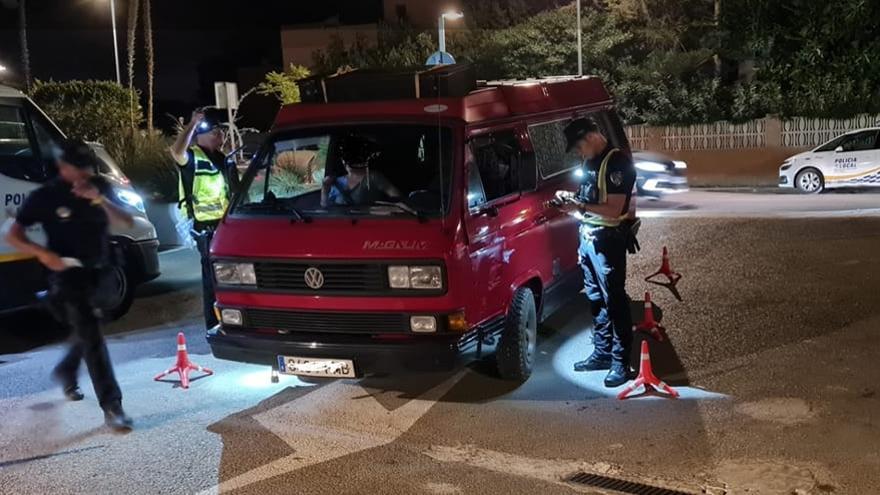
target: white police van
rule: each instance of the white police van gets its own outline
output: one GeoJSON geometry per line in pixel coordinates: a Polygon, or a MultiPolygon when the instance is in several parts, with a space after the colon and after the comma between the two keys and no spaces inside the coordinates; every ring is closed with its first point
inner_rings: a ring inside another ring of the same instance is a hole
{"type": "Polygon", "coordinates": [[[812,150],[788,158],[779,169],[779,187],[788,188],[796,188],[803,193],[817,193],[829,188],[850,187],[863,187],[880,186],[880,127],[862,129],[846,133],[812,150]]]}
{"type": "MultiPolygon", "coordinates": [[[[12,221],[28,194],[54,175],[53,146],[65,136],[46,115],[28,98],[16,89],[0,85],[0,227],[12,221]]],[[[159,275],[158,252],[159,244],[155,229],[146,216],[142,198],[132,188],[129,181],[100,144],[90,143],[100,159],[100,172],[113,186],[120,200],[131,206],[134,222],[133,227],[124,229],[112,228],[111,239],[116,257],[124,261],[115,269],[108,303],[110,316],[117,319],[128,310],[133,299],[135,286],[159,275]]],[[[46,272],[36,260],[13,250],[0,236],[0,314],[39,304],[36,294],[46,288],[46,272]]],[[[29,237],[42,242],[46,237],[38,226],[29,231],[29,237]]]]}

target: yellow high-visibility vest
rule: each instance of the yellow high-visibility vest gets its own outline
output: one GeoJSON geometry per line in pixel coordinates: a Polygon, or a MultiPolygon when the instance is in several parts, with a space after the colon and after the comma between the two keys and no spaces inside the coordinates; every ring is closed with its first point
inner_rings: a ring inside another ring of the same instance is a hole
{"type": "MultiPolygon", "coordinates": [[[[606,184],[607,166],[612,154],[620,150],[616,148],[612,148],[606,155],[600,165],[597,177],[598,199],[598,203],[603,204],[607,201],[607,188],[606,184]]],[[[592,215],[584,219],[585,224],[598,227],[617,227],[631,215],[627,212],[618,217],[610,218],[596,215],[592,215]]]]}
{"type": "Polygon", "coordinates": [[[181,199],[180,208],[181,216],[190,217],[188,202],[192,205],[193,220],[200,222],[208,222],[220,220],[223,216],[229,203],[228,196],[228,187],[226,179],[222,171],[218,169],[199,146],[195,145],[189,148],[193,155],[194,167],[192,190],[190,195],[186,195],[183,176],[183,170],[179,170],[179,198],[181,199]]]}

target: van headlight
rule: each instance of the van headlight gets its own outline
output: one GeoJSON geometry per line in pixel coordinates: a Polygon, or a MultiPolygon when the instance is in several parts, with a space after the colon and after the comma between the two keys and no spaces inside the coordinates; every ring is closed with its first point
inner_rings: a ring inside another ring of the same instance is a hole
{"type": "Polygon", "coordinates": [[[253,264],[249,263],[216,262],[214,265],[214,273],[218,284],[225,285],[256,285],[256,277],[253,264]]]}
{"type": "Polygon", "coordinates": [[[125,189],[120,189],[116,191],[116,198],[124,204],[130,206],[143,213],[145,213],[145,207],[143,199],[140,195],[135,192],[125,189]]]}
{"type": "Polygon", "coordinates": [[[388,270],[389,284],[392,289],[420,289],[437,290],[443,288],[442,271],[440,266],[389,266],[388,270]]]}
{"type": "Polygon", "coordinates": [[[639,161],[634,164],[636,168],[644,171],[653,172],[663,172],[667,170],[667,166],[661,163],[648,161],[639,161]]]}

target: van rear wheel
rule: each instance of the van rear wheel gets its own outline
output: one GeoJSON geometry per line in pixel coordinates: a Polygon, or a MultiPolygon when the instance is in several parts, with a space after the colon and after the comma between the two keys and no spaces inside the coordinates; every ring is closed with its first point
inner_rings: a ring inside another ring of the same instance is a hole
{"type": "Polygon", "coordinates": [[[515,293],[508,312],[504,330],[501,335],[496,352],[496,359],[499,375],[507,380],[524,382],[531,374],[535,358],[537,339],[537,314],[535,300],[532,290],[526,287],[521,287],[515,293]]]}

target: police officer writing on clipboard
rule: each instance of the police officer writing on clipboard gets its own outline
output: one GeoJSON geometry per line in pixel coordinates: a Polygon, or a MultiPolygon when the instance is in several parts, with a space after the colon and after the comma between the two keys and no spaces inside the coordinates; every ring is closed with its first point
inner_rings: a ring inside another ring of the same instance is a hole
{"type": "Polygon", "coordinates": [[[634,235],[630,228],[635,217],[635,206],[632,197],[636,174],[632,159],[622,151],[612,146],[593,119],[582,118],[572,121],[564,130],[568,151],[575,150],[583,160],[581,184],[577,192],[558,191],[554,203],[581,221],[579,256],[584,273],[586,293],[590,301],[594,322],[594,352],[586,359],[574,364],[575,371],[609,370],[604,382],[607,387],[617,387],[633,377],[629,364],[632,344],[632,325],[628,295],[625,289],[627,252],[635,244],[634,235]]]}
{"type": "Polygon", "coordinates": [[[8,243],[18,251],[35,257],[49,270],[50,300],[60,312],[57,316],[72,330],[72,344],[67,354],[52,372],[53,378],[60,383],[67,398],[75,402],[85,398],[76,383],[80,361],[85,361],[107,425],[117,430],[128,430],[132,423],[121,407],[122,395],[116,380],[105,342],[100,330],[93,300],[101,269],[108,263],[109,249],[108,223],[131,225],[134,220],[122,205],[114,203],[111,185],[97,174],[98,159],[93,150],[83,141],[68,141],[62,145],[57,162],[58,177],[35,191],[26,199],[6,237],[8,243]],[[27,237],[26,228],[40,223],[47,236],[47,247],[34,243],[27,237]]]}
{"type": "Polygon", "coordinates": [[[207,329],[218,324],[214,309],[214,295],[213,272],[210,265],[209,254],[211,239],[228,206],[232,191],[238,182],[238,174],[234,165],[227,165],[226,157],[222,150],[224,136],[221,128],[198,109],[193,114],[189,123],[179,134],[170,149],[173,158],[179,166],[179,183],[180,215],[192,221],[192,234],[200,252],[202,268],[203,296],[203,310],[207,329]]]}

